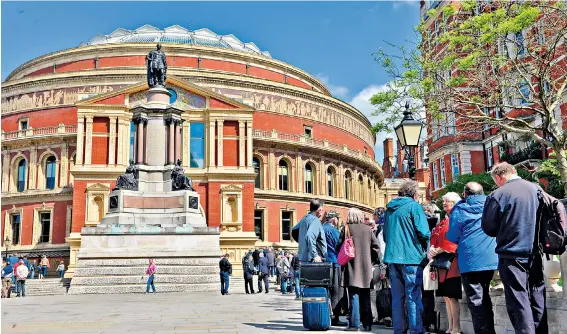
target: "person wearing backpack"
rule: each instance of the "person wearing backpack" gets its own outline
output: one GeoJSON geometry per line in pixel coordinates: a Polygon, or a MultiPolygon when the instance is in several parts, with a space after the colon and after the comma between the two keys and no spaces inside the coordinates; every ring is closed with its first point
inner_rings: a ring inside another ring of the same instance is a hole
{"type": "Polygon", "coordinates": [[[516,333],[548,333],[548,328],[545,301],[545,289],[542,257],[539,251],[539,240],[536,236],[538,209],[540,205],[538,186],[519,177],[515,168],[510,164],[503,162],[494,166],[490,173],[498,188],[487,197],[484,207],[481,226],[483,231],[489,236],[496,238],[496,252],[498,256],[498,268],[504,287],[506,305],[508,314],[516,333]]]}

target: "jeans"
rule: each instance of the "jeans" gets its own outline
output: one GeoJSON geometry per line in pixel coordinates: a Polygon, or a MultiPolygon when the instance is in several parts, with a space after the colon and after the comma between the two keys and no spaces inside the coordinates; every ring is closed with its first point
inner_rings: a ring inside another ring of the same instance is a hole
{"type": "Polygon", "coordinates": [[[273,277],[275,274],[276,273],[275,266],[268,266],[269,272],[270,277],[273,277]]]}
{"type": "Polygon", "coordinates": [[[423,281],[423,268],[417,265],[389,264],[389,271],[392,293],[392,317],[394,332],[396,334],[406,333],[409,321],[409,331],[413,334],[423,333],[422,316],[423,309],[422,302],[422,296],[421,292],[423,281]]]}
{"type": "Polygon", "coordinates": [[[156,290],[154,283],[154,275],[150,275],[147,282],[146,293],[148,293],[150,289],[150,285],[153,291],[155,294],[156,290]]]}
{"type": "Polygon", "coordinates": [[[33,270],[31,271],[30,272],[30,279],[32,279],[33,281],[35,272],[33,270]]]}
{"type": "Polygon", "coordinates": [[[230,280],[228,272],[220,272],[221,290],[221,294],[223,295],[228,294],[229,284],[229,280],[230,280]]]}
{"type": "Polygon", "coordinates": [[[47,274],[47,268],[48,270],[47,266],[42,266],[41,269],[43,277],[44,278],[46,278],[47,274]]]}
{"type": "Polygon", "coordinates": [[[354,327],[358,328],[361,324],[361,319],[363,327],[371,327],[373,322],[372,315],[370,300],[370,288],[364,288],[348,287],[348,291],[350,300],[351,308],[351,313],[349,319],[349,327],[354,327]]]}
{"type": "Polygon", "coordinates": [[[62,269],[60,272],[59,270],[59,275],[60,279],[63,279],[64,275],[64,271],[62,269]]]}
{"type": "Polygon", "coordinates": [[[281,290],[282,294],[287,294],[287,286],[288,280],[289,279],[281,277],[281,290]]]}
{"type": "Polygon", "coordinates": [[[17,280],[16,286],[17,290],[17,296],[20,296],[20,293],[23,296],[25,296],[25,286],[26,280],[17,280]]]}
{"type": "Polygon", "coordinates": [[[546,291],[544,281],[542,259],[539,255],[535,255],[530,261],[524,261],[509,259],[499,258],[498,270],[504,286],[505,299],[507,311],[516,333],[543,334],[548,334],[547,315],[545,306],[546,302],[546,291]]]}
{"type": "Polygon", "coordinates": [[[469,311],[470,309],[475,334],[495,334],[493,306],[489,295],[490,282],[495,272],[492,270],[473,272],[461,273],[462,283],[467,299],[469,311]]]}
{"type": "Polygon", "coordinates": [[[300,298],[302,294],[301,292],[300,279],[300,274],[299,270],[298,270],[294,272],[295,290],[295,294],[296,298],[300,298]]]}

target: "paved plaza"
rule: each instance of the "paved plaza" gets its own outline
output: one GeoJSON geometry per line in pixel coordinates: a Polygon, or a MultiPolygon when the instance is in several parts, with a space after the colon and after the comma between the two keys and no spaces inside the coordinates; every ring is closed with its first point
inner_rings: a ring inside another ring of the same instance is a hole
{"type": "MultiPolygon", "coordinates": [[[[172,293],[112,295],[67,295],[2,299],[2,333],[130,333],[230,333],[247,334],[285,332],[301,332],[306,330],[302,327],[301,301],[297,301],[291,296],[283,296],[278,293],[248,295],[235,290],[230,296],[222,296],[218,293],[172,293]]],[[[373,333],[392,333],[391,331],[374,326],[373,333]]],[[[344,332],[342,327],[334,328],[326,333],[344,332]]],[[[146,286],[139,286],[142,291],[146,286]]]]}

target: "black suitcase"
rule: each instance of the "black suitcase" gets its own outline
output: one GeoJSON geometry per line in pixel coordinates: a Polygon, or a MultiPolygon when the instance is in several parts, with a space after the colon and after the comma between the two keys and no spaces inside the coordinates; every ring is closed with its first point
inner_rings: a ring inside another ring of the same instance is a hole
{"type": "Polygon", "coordinates": [[[302,262],[300,265],[300,284],[304,286],[315,287],[331,287],[333,280],[333,263],[327,262],[302,262]]]}

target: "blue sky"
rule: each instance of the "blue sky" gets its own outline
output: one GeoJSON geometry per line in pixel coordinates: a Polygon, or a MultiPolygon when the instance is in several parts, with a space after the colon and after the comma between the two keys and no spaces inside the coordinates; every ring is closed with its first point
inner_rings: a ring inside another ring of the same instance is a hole
{"type": "MultiPolygon", "coordinates": [[[[273,57],[298,67],[316,76],[326,83],[335,96],[352,104],[368,116],[373,111],[368,99],[389,79],[370,55],[384,44],[384,40],[400,44],[415,39],[413,29],[419,22],[419,1],[379,2],[169,2],[165,3],[145,2],[3,2],[1,16],[1,61],[2,81],[13,70],[24,62],[47,53],[78,46],[81,42],[89,40],[97,34],[109,34],[117,28],[135,29],[145,24],[150,24],[161,29],[176,24],[192,30],[206,27],[218,34],[233,34],[243,42],[253,42],[262,50],[268,50],[273,57]]],[[[377,161],[382,161],[381,142],[387,135],[379,134],[377,148],[377,161]]]]}

